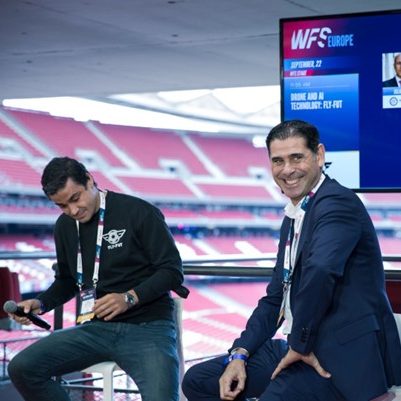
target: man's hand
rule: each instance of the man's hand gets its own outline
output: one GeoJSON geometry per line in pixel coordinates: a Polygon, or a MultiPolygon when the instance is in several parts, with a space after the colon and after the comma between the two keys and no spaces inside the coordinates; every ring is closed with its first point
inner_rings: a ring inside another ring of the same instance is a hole
{"type": "Polygon", "coordinates": [[[244,390],[246,377],[245,361],[237,359],[230,362],[227,366],[225,371],[219,380],[220,390],[220,398],[223,400],[234,400],[240,392],[244,390]]]}
{"type": "Polygon", "coordinates": [[[316,370],[318,374],[325,378],[330,378],[331,374],[323,369],[314,353],[312,351],[310,354],[306,355],[301,354],[295,351],[290,348],[288,352],[285,356],[280,362],[273,373],[271,379],[275,379],[278,374],[284,369],[288,367],[295,362],[302,361],[307,364],[311,366],[316,370]]]}
{"type": "Polygon", "coordinates": [[[129,307],[125,301],[125,297],[124,293],[111,293],[106,295],[101,298],[95,300],[94,312],[97,317],[108,321],[112,319],[116,316],[126,311],[129,307]]]}
{"type": "MultiPolygon", "coordinates": [[[[30,299],[18,303],[18,306],[23,308],[25,313],[27,313],[31,312],[35,314],[39,314],[41,312],[40,307],[40,301],[37,299],[30,299]]],[[[23,325],[28,325],[32,324],[31,320],[26,317],[21,317],[14,314],[8,314],[10,318],[14,319],[17,322],[23,325]]]]}

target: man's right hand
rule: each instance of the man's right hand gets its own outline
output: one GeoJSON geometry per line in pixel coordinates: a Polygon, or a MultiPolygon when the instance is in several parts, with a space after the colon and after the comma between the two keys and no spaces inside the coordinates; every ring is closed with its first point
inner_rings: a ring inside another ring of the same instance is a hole
{"type": "MultiPolygon", "coordinates": [[[[40,307],[40,301],[37,299],[30,299],[18,303],[19,307],[23,308],[25,313],[33,312],[34,314],[38,314],[41,312],[40,307]]],[[[17,322],[23,325],[28,325],[32,324],[31,320],[30,320],[26,317],[21,317],[14,314],[9,314],[9,317],[13,319],[17,322]]]]}
{"type": "Polygon", "coordinates": [[[245,387],[246,375],[245,363],[242,359],[237,359],[230,362],[227,366],[223,375],[219,378],[220,394],[220,398],[223,400],[233,400],[237,397],[239,393],[243,391],[245,387]]]}

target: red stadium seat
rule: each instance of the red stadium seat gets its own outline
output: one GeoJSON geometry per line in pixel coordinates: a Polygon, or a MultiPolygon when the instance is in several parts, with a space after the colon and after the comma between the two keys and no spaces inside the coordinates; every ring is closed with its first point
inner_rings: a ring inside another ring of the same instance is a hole
{"type": "Polygon", "coordinates": [[[394,313],[401,313],[401,281],[388,280],[387,282],[386,280],[386,288],[388,296],[389,299],[394,313]]]}
{"type": "Polygon", "coordinates": [[[3,307],[4,303],[8,300],[13,299],[14,293],[14,286],[12,276],[10,271],[8,267],[0,267],[0,307],[1,305],[0,312],[0,319],[8,318],[8,313],[4,312],[3,307]]]}
{"type": "Polygon", "coordinates": [[[15,302],[19,302],[22,300],[20,288],[19,278],[19,274],[16,272],[11,272],[11,276],[13,289],[13,294],[12,298],[15,302]]]}

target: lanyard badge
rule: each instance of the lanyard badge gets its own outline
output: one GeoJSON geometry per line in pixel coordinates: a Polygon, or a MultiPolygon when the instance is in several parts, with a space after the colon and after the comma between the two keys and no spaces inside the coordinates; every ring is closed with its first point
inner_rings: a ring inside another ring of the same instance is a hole
{"type": "Polygon", "coordinates": [[[105,193],[99,190],[100,201],[99,216],[96,241],[96,251],[93,276],[92,280],[93,286],[92,288],[83,290],[83,266],[80,242],[79,222],[76,221],[78,236],[77,268],[76,278],[80,293],[80,301],[79,312],[77,320],[77,324],[81,324],[94,318],[94,306],[96,298],[96,288],[99,276],[100,256],[103,236],[104,220],[106,206],[105,193]]]}
{"type": "Polygon", "coordinates": [[[94,312],[94,308],[96,296],[96,291],[94,287],[89,289],[80,291],[80,296],[79,313],[77,319],[77,324],[82,324],[93,319],[95,315],[94,312]]]}

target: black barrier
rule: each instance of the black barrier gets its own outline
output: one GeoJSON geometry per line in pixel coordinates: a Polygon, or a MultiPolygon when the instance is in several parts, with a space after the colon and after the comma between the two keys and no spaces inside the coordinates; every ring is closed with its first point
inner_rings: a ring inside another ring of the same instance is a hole
{"type": "MultiPolygon", "coordinates": [[[[217,258],[207,257],[200,257],[196,259],[187,259],[183,261],[184,275],[218,276],[245,277],[265,277],[271,275],[272,271],[272,267],[236,266],[227,266],[222,264],[229,262],[262,262],[266,261],[274,262],[276,257],[275,253],[268,253],[256,257],[238,256],[227,256],[223,255],[217,258]]],[[[47,259],[56,259],[56,254],[53,252],[25,252],[3,251],[0,254],[0,260],[47,259]]],[[[394,269],[385,269],[385,275],[386,279],[397,280],[401,280],[401,267],[394,269]]],[[[382,259],[386,262],[401,262],[401,255],[383,255],[382,259]]]]}

